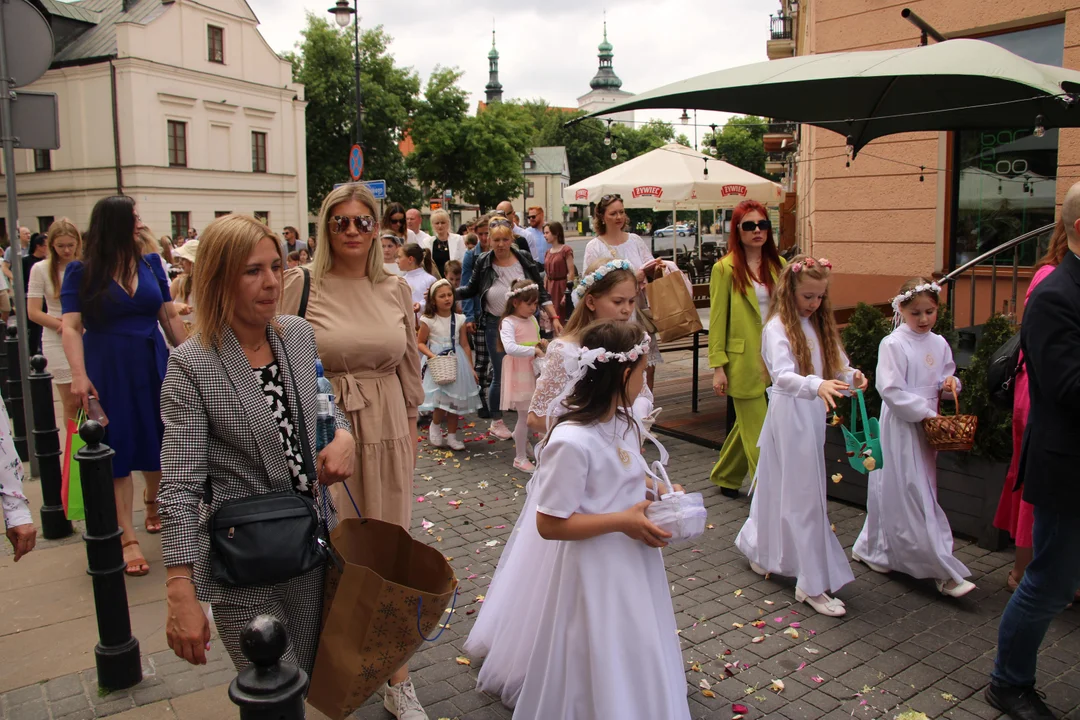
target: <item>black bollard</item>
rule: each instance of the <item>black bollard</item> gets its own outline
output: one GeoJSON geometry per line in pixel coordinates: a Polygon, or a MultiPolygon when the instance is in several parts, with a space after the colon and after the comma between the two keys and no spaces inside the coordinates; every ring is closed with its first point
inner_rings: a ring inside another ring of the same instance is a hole
{"type": "Polygon", "coordinates": [[[43,503],[40,513],[43,536],[47,539],[56,539],[70,536],[73,532],[71,523],[66,517],[61,498],[62,475],[59,431],[56,425],[53,401],[52,375],[46,371],[47,361],[42,355],[36,355],[30,359],[31,372],[29,380],[34,421],[34,443],[42,489],[43,503]]]}
{"type": "Polygon", "coordinates": [[[98,422],[90,420],[83,424],[79,432],[86,445],[74,457],[79,462],[85,509],[86,531],[84,535],[89,566],[88,573],[92,577],[100,643],[94,648],[99,687],[111,690],[124,689],[138,684],[142,679],[139,642],[132,636],[124,573],[125,567],[121,542],[122,531],[118,528],[112,466],[113,451],[101,442],[106,431],[98,422]]]}
{"type": "Polygon", "coordinates": [[[16,326],[8,326],[5,344],[8,371],[7,376],[7,407],[12,425],[13,440],[15,448],[20,459],[25,462],[29,459],[26,435],[26,427],[24,411],[24,401],[21,382],[21,369],[19,357],[18,330],[16,326]]]}
{"type": "Polygon", "coordinates": [[[241,650],[251,664],[242,670],[231,683],[228,691],[230,700],[240,707],[240,720],[301,720],[305,717],[304,696],[308,683],[307,673],[294,664],[280,660],[288,645],[288,637],[282,622],[270,615],[260,615],[251,620],[241,634],[241,650]]]}

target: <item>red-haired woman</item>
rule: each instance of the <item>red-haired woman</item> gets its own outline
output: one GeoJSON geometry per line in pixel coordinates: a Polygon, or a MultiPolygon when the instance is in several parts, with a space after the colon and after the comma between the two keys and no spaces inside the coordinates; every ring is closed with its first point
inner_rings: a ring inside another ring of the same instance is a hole
{"type": "MultiPolygon", "coordinates": [[[[1022,488],[1016,488],[1022,442],[1029,412],[1029,384],[1025,367],[1022,363],[1014,382],[1014,406],[1012,422],[1013,454],[1004,484],[998,508],[993,523],[994,527],[1008,531],[1015,541],[1016,551],[1014,565],[1007,578],[1007,586],[1011,592],[1016,589],[1033,557],[1033,506],[1022,499],[1022,488]]],[[[1068,242],[1064,222],[1059,218],[1045,255],[1039,260],[1025,297],[1025,304],[1036,286],[1056,269],[1068,251],[1068,242]]]]}
{"type": "Polygon", "coordinates": [[[778,276],[784,264],[776,246],[766,208],[755,200],[745,200],[734,209],[727,254],[713,266],[710,285],[709,363],[714,370],[713,387],[718,396],[729,395],[735,407],[736,420],[729,430],[718,460],[709,477],[725,497],[736,498],[745,476],[753,477],[758,461],[758,442],[767,409],[765,396],[766,378],[761,361],[761,334],[778,276]]]}

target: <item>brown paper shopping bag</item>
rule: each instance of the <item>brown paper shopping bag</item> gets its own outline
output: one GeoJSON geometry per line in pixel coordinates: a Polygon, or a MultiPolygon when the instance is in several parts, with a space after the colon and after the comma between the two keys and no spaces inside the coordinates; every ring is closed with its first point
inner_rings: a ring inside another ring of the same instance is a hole
{"type": "Polygon", "coordinates": [[[307,702],[333,720],[342,720],[360,706],[408,660],[438,625],[455,593],[457,578],[441,552],[412,538],[403,527],[375,519],[343,519],[330,536],[334,551],[341,561],[340,569],[332,563],[327,568],[322,627],[307,702]]]}
{"type": "Polygon", "coordinates": [[[653,322],[656,327],[660,342],[668,342],[685,337],[703,329],[702,325],[682,272],[671,270],[662,262],[658,269],[656,279],[647,284],[646,292],[653,322]]]}

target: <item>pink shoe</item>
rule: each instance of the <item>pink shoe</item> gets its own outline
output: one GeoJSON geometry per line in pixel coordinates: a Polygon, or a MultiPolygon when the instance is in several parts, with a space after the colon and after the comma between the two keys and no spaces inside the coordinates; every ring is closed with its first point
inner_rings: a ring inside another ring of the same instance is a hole
{"type": "Polygon", "coordinates": [[[489,429],[489,434],[501,440],[507,440],[512,438],[512,433],[505,425],[503,419],[499,419],[492,422],[489,429]]]}
{"type": "Polygon", "coordinates": [[[524,472],[531,473],[535,472],[536,466],[526,458],[516,458],[513,462],[513,467],[524,472]]]}

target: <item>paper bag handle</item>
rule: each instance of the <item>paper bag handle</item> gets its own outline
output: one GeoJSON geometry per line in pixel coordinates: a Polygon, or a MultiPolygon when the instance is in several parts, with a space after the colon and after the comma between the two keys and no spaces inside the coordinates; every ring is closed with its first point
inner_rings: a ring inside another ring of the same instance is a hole
{"type": "Polygon", "coordinates": [[[440,637],[449,625],[456,607],[456,602],[461,587],[456,587],[454,593],[448,618],[442,625],[439,631],[434,637],[430,638],[424,636],[421,625],[423,596],[418,596],[417,625],[417,629],[422,639],[426,642],[434,642],[440,637]]]}

